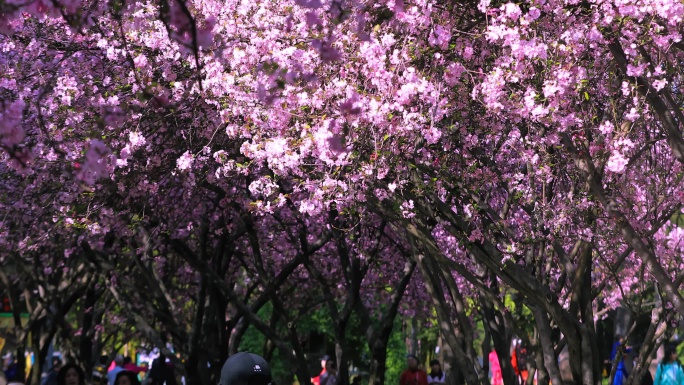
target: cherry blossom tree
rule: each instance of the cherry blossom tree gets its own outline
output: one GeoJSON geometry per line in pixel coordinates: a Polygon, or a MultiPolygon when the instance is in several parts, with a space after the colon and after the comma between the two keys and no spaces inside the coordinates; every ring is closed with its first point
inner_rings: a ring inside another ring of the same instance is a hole
{"type": "MultiPolygon", "coordinates": [[[[533,314],[538,338],[537,368],[556,385],[561,381],[556,359],[560,348],[567,345],[574,382],[590,385],[601,381],[595,325],[597,314],[655,291],[664,303],[653,310],[649,347],[640,355],[639,374],[663,335],[661,329],[676,313],[683,317],[681,231],[673,216],[681,214],[683,153],[680,83],[682,4],[660,0],[651,2],[573,1],[481,2],[296,0],[280,2],[137,1],[6,2],[0,5],[0,63],[4,74],[0,82],[0,141],[3,157],[1,247],[20,256],[63,241],[65,257],[85,250],[94,264],[115,266],[120,255],[133,253],[142,273],[153,274],[160,261],[145,261],[175,253],[185,260],[188,276],[199,273],[253,324],[285,346],[230,284],[246,277],[258,280],[258,292],[277,309],[281,323],[292,317],[273,282],[287,287],[287,277],[312,277],[325,287],[335,277],[323,275],[316,257],[347,261],[327,243],[340,240],[332,216],[386,221],[396,239],[393,261],[400,266],[411,255],[439,316],[441,330],[469,383],[484,382],[487,373],[476,365],[463,294],[478,296],[487,310],[488,325],[502,327],[493,340],[496,351],[506,358],[505,343],[516,328],[500,299],[501,287],[516,291],[533,314]],[[564,336],[560,341],[551,339],[553,327],[564,336]],[[227,254],[243,260],[230,265],[227,254]]],[[[286,335],[302,378],[308,378],[295,329],[286,335]]],[[[148,292],[157,299],[167,298],[161,287],[148,292]]],[[[212,309],[228,308],[217,295],[212,309]]],[[[341,329],[350,305],[336,321],[341,329]]],[[[361,281],[344,278],[345,284],[359,286],[361,281]]]]}

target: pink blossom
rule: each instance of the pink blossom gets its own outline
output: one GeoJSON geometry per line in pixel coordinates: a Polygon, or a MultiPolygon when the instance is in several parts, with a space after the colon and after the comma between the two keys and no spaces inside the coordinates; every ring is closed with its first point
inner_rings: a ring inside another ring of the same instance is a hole
{"type": "Polygon", "coordinates": [[[309,8],[314,9],[319,8],[323,5],[322,4],[320,0],[295,0],[295,4],[304,8],[309,8]]]}
{"type": "Polygon", "coordinates": [[[357,115],[361,112],[361,108],[355,105],[358,101],[358,93],[353,93],[350,98],[341,104],[340,105],[340,109],[343,114],[348,115],[357,115]]]}
{"type": "Polygon", "coordinates": [[[131,146],[131,148],[136,148],[145,145],[146,141],[145,137],[139,132],[130,132],[129,135],[129,142],[131,146]]]}
{"type": "Polygon", "coordinates": [[[190,151],[186,151],[176,162],[177,166],[178,169],[182,171],[187,170],[191,168],[194,161],[194,157],[190,151]]]}
{"type": "Polygon", "coordinates": [[[633,107],[632,107],[629,112],[625,114],[625,118],[628,120],[633,122],[637,120],[641,115],[637,109],[633,107]]]}
{"type": "Polygon", "coordinates": [[[407,200],[409,201],[404,201],[401,205],[401,213],[403,217],[409,219],[415,217],[415,213],[413,212],[414,208],[414,204],[413,200],[407,200]]]}
{"type": "Polygon", "coordinates": [[[601,123],[598,128],[601,133],[605,135],[611,134],[614,128],[613,125],[610,121],[605,121],[601,123]]]}
{"type": "Polygon", "coordinates": [[[507,3],[501,8],[503,8],[506,16],[512,20],[516,20],[520,17],[522,13],[520,8],[517,4],[513,3],[507,3]]]}
{"type": "Polygon", "coordinates": [[[541,14],[540,10],[536,7],[530,7],[527,15],[529,20],[534,21],[532,20],[537,20],[541,15],[541,14]]]}
{"type": "Polygon", "coordinates": [[[313,11],[310,11],[305,14],[306,22],[307,26],[312,27],[322,26],[322,21],[319,17],[317,13],[313,11]]]}
{"type": "Polygon", "coordinates": [[[647,64],[642,64],[635,66],[631,64],[627,64],[627,75],[629,76],[638,77],[643,75],[646,68],[647,64]]]}
{"type": "Polygon", "coordinates": [[[332,47],[332,42],[328,39],[321,40],[319,39],[314,39],[311,44],[319,53],[322,61],[327,62],[336,61],[341,59],[341,55],[338,50],[332,47]]]}
{"type": "Polygon", "coordinates": [[[4,111],[0,111],[0,141],[4,146],[11,147],[20,143],[25,138],[25,132],[20,124],[23,112],[26,106],[22,98],[11,103],[4,111]]]}
{"type": "Polygon", "coordinates": [[[428,40],[430,45],[438,47],[443,50],[447,49],[452,35],[449,30],[441,25],[434,26],[434,28],[428,40]]]}
{"type": "Polygon", "coordinates": [[[625,158],[621,152],[617,151],[613,151],[606,165],[607,170],[611,171],[615,173],[623,173],[628,163],[628,159],[625,158]]]}
{"type": "Polygon", "coordinates": [[[665,87],[668,83],[668,81],[664,79],[659,79],[654,81],[653,80],[652,84],[656,91],[659,91],[665,87]]]}
{"type": "Polygon", "coordinates": [[[78,178],[86,183],[91,185],[95,183],[96,180],[109,176],[110,170],[110,166],[112,162],[111,156],[111,151],[102,141],[94,139],[90,141],[90,146],[85,156],[85,160],[78,174],[78,178]]]}
{"type": "Polygon", "coordinates": [[[204,23],[197,31],[197,43],[200,49],[206,49],[213,44],[214,34],[213,30],[217,22],[216,17],[210,16],[205,19],[204,23]]]}
{"type": "Polygon", "coordinates": [[[444,75],[444,79],[447,84],[451,86],[455,86],[458,82],[463,74],[466,70],[466,69],[462,64],[458,63],[451,63],[446,69],[444,75]]]}

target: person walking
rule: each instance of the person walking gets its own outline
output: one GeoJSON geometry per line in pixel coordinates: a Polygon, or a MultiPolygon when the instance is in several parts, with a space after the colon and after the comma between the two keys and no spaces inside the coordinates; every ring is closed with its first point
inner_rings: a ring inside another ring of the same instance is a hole
{"type": "Polygon", "coordinates": [[[117,374],[115,381],[115,385],[142,385],[138,378],[136,373],[127,370],[123,370],[117,374]]]}
{"type": "Polygon", "coordinates": [[[18,378],[19,376],[18,369],[18,365],[13,354],[9,353],[4,356],[4,368],[3,368],[6,380],[10,383],[20,381],[22,380],[18,378]]]}
{"type": "Polygon", "coordinates": [[[320,385],[320,380],[322,375],[323,376],[326,372],[326,367],[327,363],[330,359],[330,356],[326,355],[324,355],[321,359],[321,367],[322,369],[318,376],[312,378],[312,384],[315,385],[320,385]]]}
{"type": "Polygon", "coordinates": [[[133,362],[132,358],[128,356],[127,356],[125,357],[124,358],[124,363],[123,367],[125,371],[128,371],[133,373],[137,375],[143,372],[147,372],[148,368],[143,366],[139,366],[134,363],[133,362]]]}
{"type": "Polygon", "coordinates": [[[170,363],[166,364],[166,358],[163,354],[156,358],[153,362],[145,381],[145,385],[177,385],[174,368],[170,363]]]}
{"type": "Polygon", "coordinates": [[[631,353],[631,348],[626,348],[622,356],[617,365],[614,378],[613,385],[623,385],[629,375],[626,364],[628,358],[631,353]]]}
{"type": "Polygon", "coordinates": [[[122,355],[118,354],[115,357],[114,362],[115,366],[109,371],[107,375],[108,383],[110,385],[115,385],[116,375],[117,377],[118,373],[124,370],[123,366],[124,364],[124,358],[122,355]]]}
{"type": "Polygon", "coordinates": [[[337,385],[338,379],[337,369],[335,361],[329,359],[326,363],[325,369],[325,373],[320,376],[320,385],[337,385]]]}
{"type": "Polygon", "coordinates": [[[489,365],[491,374],[491,385],[503,385],[502,369],[501,368],[497,353],[495,350],[491,350],[488,357],[489,361],[489,365]]]}
{"type": "Polygon", "coordinates": [[[672,346],[667,346],[665,349],[665,355],[657,368],[654,381],[654,385],[684,385],[684,372],[678,360],[676,349],[672,346]]]}
{"type": "Polygon", "coordinates": [[[446,383],[446,375],[443,371],[441,365],[439,361],[435,359],[430,362],[431,370],[430,374],[427,377],[428,385],[440,385],[446,383]]]}
{"type": "Polygon", "coordinates": [[[57,375],[61,367],[61,359],[56,356],[52,358],[51,367],[47,372],[42,385],[57,385],[57,375]]]}
{"type": "Polygon", "coordinates": [[[0,385],[7,385],[8,383],[7,379],[3,370],[0,370],[0,385]]]}
{"type": "Polygon", "coordinates": [[[515,345],[512,355],[512,366],[520,384],[525,384],[527,380],[529,373],[527,365],[528,365],[528,352],[527,345],[519,339],[515,345]]]}
{"type": "Polygon", "coordinates": [[[57,375],[57,385],[85,385],[85,374],[82,368],[74,363],[69,363],[62,366],[59,371],[57,375]]]}
{"type": "Polygon", "coordinates": [[[400,377],[400,381],[399,385],[428,385],[427,379],[427,375],[424,371],[419,368],[418,363],[418,359],[415,355],[411,354],[407,356],[407,362],[408,368],[402,373],[400,377]]]}

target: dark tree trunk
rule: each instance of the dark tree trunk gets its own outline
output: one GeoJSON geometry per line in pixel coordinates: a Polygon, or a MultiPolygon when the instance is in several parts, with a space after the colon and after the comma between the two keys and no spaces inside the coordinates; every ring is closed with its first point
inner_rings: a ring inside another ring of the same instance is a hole
{"type": "MultiPolygon", "coordinates": [[[[467,347],[463,335],[458,328],[461,326],[458,318],[454,320],[451,315],[451,308],[447,303],[443,279],[449,279],[439,271],[440,268],[438,263],[419,253],[415,249],[414,258],[417,263],[422,275],[425,286],[431,298],[437,314],[439,328],[442,336],[450,348],[454,355],[454,360],[460,371],[463,375],[466,383],[471,384],[484,384],[488,383],[487,373],[478,373],[474,359],[474,355],[469,357],[466,351],[467,347]]],[[[484,356],[484,361],[487,362],[487,356],[484,356]]],[[[488,351],[482,354],[488,354],[488,351]]]]}
{"type": "Polygon", "coordinates": [[[235,327],[232,331],[229,338],[229,355],[235,354],[239,351],[239,347],[243,337],[247,331],[250,325],[249,320],[245,317],[238,317],[241,318],[239,322],[237,322],[235,327]]]}
{"type": "Polygon", "coordinates": [[[369,385],[384,385],[385,381],[386,363],[387,354],[386,347],[386,342],[383,347],[382,342],[378,341],[377,347],[372,349],[371,353],[371,357],[369,381],[369,385]]]}
{"type": "Polygon", "coordinates": [[[346,325],[342,325],[337,328],[335,340],[335,352],[337,360],[338,374],[338,384],[350,384],[350,379],[347,349],[347,342],[345,334],[346,329],[346,325]]]}
{"type": "Polygon", "coordinates": [[[95,317],[95,307],[101,293],[98,294],[94,286],[91,286],[87,289],[83,305],[84,310],[83,313],[81,325],[82,332],[79,341],[79,351],[78,356],[88,379],[92,378],[93,366],[95,365],[95,361],[93,351],[94,346],[92,339],[93,334],[91,330],[93,329],[95,317]]]}
{"type": "Polygon", "coordinates": [[[415,261],[411,260],[406,262],[404,270],[404,274],[402,278],[393,289],[393,294],[388,308],[383,315],[379,327],[375,327],[369,315],[367,310],[361,302],[356,302],[357,313],[360,317],[363,329],[365,330],[369,343],[369,349],[371,354],[370,377],[369,385],[384,384],[385,376],[387,352],[387,348],[397,314],[398,314],[398,308],[415,269],[417,265],[415,261]]]}
{"type": "Polygon", "coordinates": [[[551,335],[551,331],[550,322],[547,313],[542,309],[538,307],[532,308],[540,343],[541,353],[536,356],[541,356],[538,360],[538,368],[544,368],[544,370],[540,372],[540,376],[546,372],[552,385],[563,385],[559,366],[554,351],[554,347],[551,335]]]}
{"type": "MultiPolygon", "coordinates": [[[[535,372],[537,379],[537,383],[542,384],[548,384],[551,382],[550,377],[545,365],[544,361],[543,350],[540,343],[539,338],[536,338],[532,346],[534,354],[534,358],[535,372]]],[[[527,381],[534,381],[534,377],[531,372],[527,381]]]]}
{"type": "MultiPolygon", "coordinates": [[[[504,384],[509,385],[518,385],[517,377],[512,366],[509,346],[512,339],[512,336],[506,326],[502,315],[494,309],[494,307],[490,300],[484,296],[480,296],[479,300],[482,307],[482,311],[485,327],[488,331],[490,335],[499,359],[504,384]]],[[[494,276],[492,282],[497,282],[494,276]]]]}
{"type": "Polygon", "coordinates": [[[206,278],[202,276],[200,279],[200,288],[196,303],[195,316],[193,321],[193,325],[188,348],[188,355],[185,362],[186,382],[189,385],[200,385],[202,382],[199,371],[200,357],[200,348],[199,348],[204,322],[204,318],[206,304],[207,290],[206,278]]]}

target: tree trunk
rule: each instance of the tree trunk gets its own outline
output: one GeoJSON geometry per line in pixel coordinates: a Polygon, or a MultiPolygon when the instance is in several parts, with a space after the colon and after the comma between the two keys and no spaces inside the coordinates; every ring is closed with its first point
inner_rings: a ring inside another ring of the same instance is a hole
{"type": "MultiPolygon", "coordinates": [[[[438,264],[421,254],[417,254],[414,256],[422,275],[426,289],[432,300],[437,314],[440,331],[442,335],[454,354],[454,359],[465,379],[465,382],[469,384],[485,384],[489,382],[487,378],[487,373],[478,373],[474,362],[472,361],[473,357],[468,357],[463,347],[464,343],[463,338],[459,338],[457,334],[456,327],[451,317],[450,307],[446,304],[444,288],[440,278],[442,275],[437,272],[438,264]]],[[[485,362],[488,357],[484,357],[485,362]]]]}
{"type": "MultiPolygon", "coordinates": [[[[499,358],[504,384],[509,385],[518,385],[517,377],[512,366],[510,350],[509,348],[512,337],[510,333],[507,329],[502,315],[497,312],[489,299],[482,295],[479,299],[481,304],[485,327],[491,336],[495,349],[499,358]]],[[[493,282],[496,282],[494,277],[493,282]]]]}
{"type": "Polygon", "coordinates": [[[31,331],[31,337],[34,353],[34,364],[31,369],[30,375],[25,385],[36,385],[40,384],[41,380],[42,369],[46,361],[46,357],[50,348],[50,344],[56,333],[57,327],[52,323],[49,328],[50,330],[46,332],[42,323],[38,323],[31,331]]]}
{"type": "MultiPolygon", "coordinates": [[[[379,346],[372,349],[371,354],[370,373],[368,385],[384,385],[385,380],[386,364],[387,353],[386,348],[379,346]]],[[[382,342],[377,344],[382,345],[382,342]]]]}
{"type": "MultiPolygon", "coordinates": [[[[535,366],[537,379],[537,384],[550,384],[551,380],[549,373],[545,365],[544,358],[544,353],[539,338],[536,338],[533,345],[534,353],[535,366]]],[[[530,374],[528,381],[534,381],[534,377],[530,374]]],[[[536,335],[539,335],[538,331],[536,335]]]]}
{"type": "Polygon", "coordinates": [[[185,362],[186,380],[186,385],[199,385],[202,383],[200,378],[199,367],[199,348],[201,331],[203,331],[204,318],[206,304],[207,290],[206,278],[203,276],[200,277],[200,288],[196,303],[195,315],[188,348],[188,355],[185,362]]]}
{"type": "Polygon", "coordinates": [[[236,324],[235,328],[233,328],[230,334],[229,341],[229,356],[236,354],[239,350],[239,346],[243,337],[248,329],[250,324],[248,318],[244,317],[235,316],[241,318],[236,324]]]}
{"type": "Polygon", "coordinates": [[[86,292],[83,306],[84,310],[81,325],[81,334],[79,340],[79,345],[78,356],[79,360],[83,366],[87,379],[91,379],[95,361],[93,355],[93,346],[91,330],[94,326],[95,308],[96,304],[99,299],[94,287],[90,286],[86,292]]]}
{"type": "Polygon", "coordinates": [[[662,302],[658,301],[651,314],[651,321],[642,345],[639,351],[639,355],[635,365],[630,373],[625,385],[636,385],[641,383],[643,375],[650,370],[650,364],[655,357],[657,350],[661,344],[669,339],[674,330],[673,328],[668,328],[665,320],[667,316],[666,312],[672,312],[672,310],[663,309],[662,302]]]}
{"type": "Polygon", "coordinates": [[[551,333],[550,322],[546,311],[536,306],[532,308],[534,316],[537,331],[539,335],[539,341],[541,348],[541,359],[542,363],[537,366],[546,369],[539,374],[547,372],[552,385],[562,385],[563,383],[557,359],[554,352],[554,348],[551,333]]]}
{"type": "Polygon", "coordinates": [[[415,269],[416,265],[415,261],[410,260],[406,262],[404,273],[402,278],[393,289],[393,293],[389,307],[380,321],[380,327],[375,328],[367,310],[359,300],[356,304],[357,312],[361,319],[363,329],[365,329],[369,344],[369,349],[371,353],[370,378],[369,385],[384,384],[388,343],[394,326],[394,322],[398,313],[398,308],[415,269]]]}
{"type": "Polygon", "coordinates": [[[335,352],[337,360],[338,372],[338,384],[350,384],[350,378],[347,349],[347,344],[346,337],[344,334],[346,330],[346,325],[336,328],[335,347],[335,352]]]}

